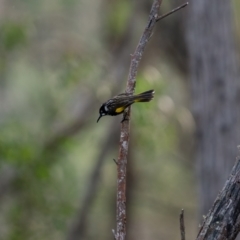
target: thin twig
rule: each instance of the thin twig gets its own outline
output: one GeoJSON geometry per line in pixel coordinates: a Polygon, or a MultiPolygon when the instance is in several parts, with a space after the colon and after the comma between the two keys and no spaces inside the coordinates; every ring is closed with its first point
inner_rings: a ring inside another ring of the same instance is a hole
{"type": "Polygon", "coordinates": [[[163,15],[157,18],[156,21],[157,23],[160,19],[161,20],[166,17],[181,9],[185,7],[189,4],[187,1],[186,3],[178,7],[163,15]]]}
{"type": "Polygon", "coordinates": [[[114,161],[117,166],[118,164],[118,163],[116,159],[113,159],[113,161],[114,161]]]}
{"type": "Polygon", "coordinates": [[[185,231],[184,216],[184,211],[182,208],[180,215],[180,226],[181,240],[185,240],[185,231]]]}

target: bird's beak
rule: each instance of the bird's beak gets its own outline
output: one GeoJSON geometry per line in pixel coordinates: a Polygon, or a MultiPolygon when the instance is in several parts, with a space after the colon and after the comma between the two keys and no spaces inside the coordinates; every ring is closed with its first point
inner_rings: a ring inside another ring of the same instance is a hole
{"type": "Polygon", "coordinates": [[[97,123],[99,121],[102,116],[101,114],[97,120],[97,123]]]}

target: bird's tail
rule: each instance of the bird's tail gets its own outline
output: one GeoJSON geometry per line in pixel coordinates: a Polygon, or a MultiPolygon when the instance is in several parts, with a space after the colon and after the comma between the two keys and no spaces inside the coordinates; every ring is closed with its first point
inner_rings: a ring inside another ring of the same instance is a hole
{"type": "Polygon", "coordinates": [[[148,102],[152,100],[154,96],[154,90],[149,90],[147,91],[133,96],[134,103],[135,102],[148,102]]]}

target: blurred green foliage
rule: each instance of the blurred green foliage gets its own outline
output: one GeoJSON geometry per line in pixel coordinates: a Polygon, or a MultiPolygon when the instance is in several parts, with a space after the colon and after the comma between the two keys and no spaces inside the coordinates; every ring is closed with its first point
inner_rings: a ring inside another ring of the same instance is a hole
{"type": "Polygon", "coordinates": [[[7,51],[11,51],[17,48],[18,48],[22,45],[28,44],[27,43],[27,36],[25,26],[20,24],[16,22],[11,21],[7,21],[1,24],[0,33],[0,37],[1,49],[7,51]]]}
{"type": "Polygon", "coordinates": [[[129,1],[125,0],[121,1],[111,2],[110,1],[107,7],[108,13],[106,16],[107,17],[106,21],[107,25],[107,29],[110,35],[116,39],[121,38],[121,37],[126,29],[126,27],[129,21],[129,19],[131,15],[131,9],[132,5],[129,1]]]}
{"type": "MultiPolygon", "coordinates": [[[[111,56],[111,44],[116,45],[127,31],[132,16],[142,23],[146,16],[128,1],[45,1],[7,1],[5,8],[6,13],[0,23],[0,51],[2,55],[0,59],[0,161],[1,175],[7,175],[6,166],[16,173],[7,186],[7,192],[1,196],[0,239],[6,240],[47,239],[65,239],[88,189],[89,176],[96,163],[100,151],[110,129],[112,117],[104,117],[97,125],[98,109],[101,103],[111,96],[115,85],[121,93],[125,84],[113,81],[118,77],[112,74],[109,66],[120,56],[111,56]],[[58,137],[60,131],[72,125],[76,119],[84,120],[81,127],[75,129],[72,133],[50,146],[48,142],[58,137]],[[82,110],[92,98],[94,103],[88,107],[88,113],[82,110]]],[[[191,137],[179,133],[192,131],[191,113],[187,109],[186,87],[181,74],[168,63],[156,47],[151,51],[151,40],[145,58],[137,77],[136,93],[155,88],[155,99],[147,104],[136,104],[132,107],[130,163],[132,167],[133,183],[131,202],[129,208],[130,228],[129,233],[133,238],[151,239],[162,238],[166,239],[178,237],[178,215],[182,207],[187,211],[188,236],[194,236],[198,227],[195,220],[196,198],[191,160],[187,158],[180,146],[186,142],[186,148],[192,148],[191,137]]],[[[112,159],[117,158],[118,146],[113,143],[109,147],[99,181],[99,188],[95,196],[93,205],[88,214],[89,219],[86,228],[86,239],[112,239],[111,229],[115,228],[115,207],[116,167],[112,159]]],[[[120,129],[120,117],[115,117],[115,127],[120,129]]],[[[137,32],[134,40],[137,44],[139,37],[137,32]]],[[[145,27],[137,25],[138,30],[145,27]]],[[[135,49],[129,49],[129,54],[135,49]]]]}

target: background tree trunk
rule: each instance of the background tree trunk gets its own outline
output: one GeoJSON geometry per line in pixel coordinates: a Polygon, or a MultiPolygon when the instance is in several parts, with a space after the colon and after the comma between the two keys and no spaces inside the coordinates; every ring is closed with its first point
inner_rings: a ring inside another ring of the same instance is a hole
{"type": "Polygon", "coordinates": [[[200,202],[199,200],[200,214],[206,214],[212,205],[218,193],[222,188],[232,167],[233,167],[237,154],[237,145],[240,144],[239,123],[239,108],[240,104],[239,89],[236,52],[234,40],[231,1],[221,0],[200,0],[202,1],[193,0],[189,5],[188,11],[189,15],[187,19],[188,23],[187,32],[187,45],[189,53],[189,61],[191,85],[193,114],[196,122],[196,155],[200,202]]]}

